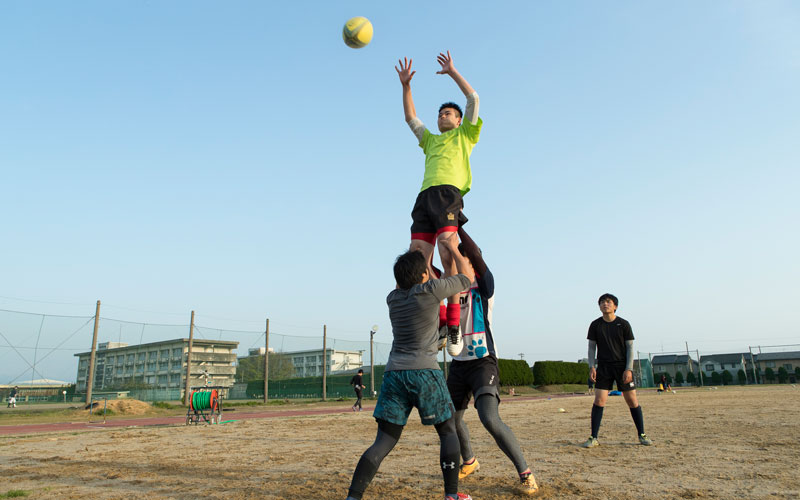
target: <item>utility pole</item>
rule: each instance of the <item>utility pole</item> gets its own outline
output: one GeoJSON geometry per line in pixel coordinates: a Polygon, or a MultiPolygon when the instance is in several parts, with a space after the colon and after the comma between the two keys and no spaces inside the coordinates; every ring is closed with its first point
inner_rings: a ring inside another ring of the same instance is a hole
{"type": "Polygon", "coordinates": [[[87,377],[87,383],[86,404],[91,405],[92,400],[93,382],[95,369],[98,332],[100,309],[101,302],[99,299],[96,304],[96,312],[94,320],[94,324],[92,345],[90,355],[88,372],[87,377]]]}
{"type": "Polygon", "coordinates": [[[186,377],[184,395],[183,402],[184,406],[189,404],[190,390],[190,380],[192,356],[193,344],[193,336],[195,312],[193,309],[191,312],[190,328],[189,337],[186,366],[186,377]]]}
{"type": "MultiPolygon", "coordinates": [[[[700,383],[701,387],[704,385],[704,381],[703,370],[701,366],[699,370],[700,379],[700,383]]],[[[699,350],[696,350],[696,355],[698,359],[698,363],[700,359],[699,350]]]]}
{"type": "Polygon", "coordinates": [[[268,361],[269,351],[269,320],[267,317],[266,321],[265,338],[265,349],[264,372],[264,403],[268,403],[268,373],[269,365],[268,361]]]}
{"type": "Polygon", "coordinates": [[[327,400],[326,395],[327,369],[327,363],[326,340],[326,325],[323,325],[323,344],[322,367],[323,374],[322,377],[322,400],[325,401],[327,400]]]}

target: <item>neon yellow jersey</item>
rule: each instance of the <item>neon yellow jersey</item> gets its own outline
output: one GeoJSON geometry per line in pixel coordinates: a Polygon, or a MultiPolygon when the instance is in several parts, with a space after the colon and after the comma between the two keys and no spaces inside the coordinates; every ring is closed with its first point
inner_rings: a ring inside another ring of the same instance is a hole
{"type": "Polygon", "coordinates": [[[442,185],[452,185],[459,189],[463,197],[470,190],[472,179],[469,158],[474,145],[478,142],[483,120],[479,117],[475,125],[464,119],[459,127],[438,135],[432,133],[426,128],[419,144],[426,156],[424,177],[421,191],[433,186],[442,185]]]}

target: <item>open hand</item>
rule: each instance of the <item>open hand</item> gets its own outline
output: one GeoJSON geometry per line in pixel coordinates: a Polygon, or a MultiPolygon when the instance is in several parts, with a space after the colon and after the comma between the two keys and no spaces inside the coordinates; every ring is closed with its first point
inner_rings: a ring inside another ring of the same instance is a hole
{"type": "Polygon", "coordinates": [[[441,53],[437,56],[437,60],[442,68],[440,71],[437,71],[437,74],[452,74],[455,70],[452,58],[448,50],[447,54],[441,53]]]}
{"type": "Polygon", "coordinates": [[[403,60],[398,60],[400,67],[394,66],[397,72],[402,85],[409,85],[411,80],[416,72],[417,71],[411,71],[412,59],[403,58],[403,60]]]}

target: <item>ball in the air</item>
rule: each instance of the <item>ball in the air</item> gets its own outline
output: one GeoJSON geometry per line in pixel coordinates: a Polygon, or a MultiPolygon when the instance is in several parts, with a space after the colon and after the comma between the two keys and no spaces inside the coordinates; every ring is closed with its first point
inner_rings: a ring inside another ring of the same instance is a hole
{"type": "Polygon", "coordinates": [[[346,22],[343,29],[343,38],[346,45],[352,48],[361,48],[370,43],[373,35],[373,27],[369,20],[364,17],[354,17],[346,22]]]}

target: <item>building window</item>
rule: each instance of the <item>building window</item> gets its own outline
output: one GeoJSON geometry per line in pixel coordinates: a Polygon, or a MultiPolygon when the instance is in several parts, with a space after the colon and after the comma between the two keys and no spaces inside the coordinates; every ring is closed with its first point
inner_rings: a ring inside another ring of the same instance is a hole
{"type": "Polygon", "coordinates": [[[143,362],[145,359],[145,353],[138,353],[137,356],[137,362],[143,362]]]}
{"type": "Polygon", "coordinates": [[[155,351],[150,351],[148,354],[148,358],[149,360],[153,360],[156,359],[157,355],[157,352],[155,351]]]}
{"type": "Polygon", "coordinates": [[[776,366],[774,361],[767,361],[766,363],[766,367],[769,368],[775,368],[775,366],[776,366]]]}
{"type": "Polygon", "coordinates": [[[791,363],[787,363],[782,366],[788,371],[793,371],[793,368],[791,363]]]}
{"type": "Polygon", "coordinates": [[[705,367],[705,371],[714,371],[714,365],[712,364],[707,364],[705,367]]]}
{"type": "Polygon", "coordinates": [[[173,358],[182,358],[183,354],[183,349],[181,348],[175,348],[172,350],[173,354],[173,358]]]}

